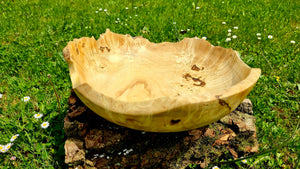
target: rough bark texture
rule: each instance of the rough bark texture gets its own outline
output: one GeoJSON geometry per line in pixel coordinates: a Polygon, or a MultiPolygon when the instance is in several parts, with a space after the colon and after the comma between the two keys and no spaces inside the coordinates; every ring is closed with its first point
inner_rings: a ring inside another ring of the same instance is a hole
{"type": "Polygon", "coordinates": [[[168,133],[153,133],[134,130],[119,126],[107,121],[91,111],[81,102],[74,92],[72,92],[69,101],[69,111],[64,120],[64,127],[67,137],[65,145],[65,163],[71,168],[122,168],[138,169],[147,168],[151,169],[168,168],[189,168],[190,163],[199,168],[205,168],[212,162],[231,159],[249,155],[258,151],[258,143],[256,137],[255,119],[253,115],[251,100],[246,99],[241,103],[239,107],[228,115],[216,122],[208,126],[184,132],[168,133]]]}

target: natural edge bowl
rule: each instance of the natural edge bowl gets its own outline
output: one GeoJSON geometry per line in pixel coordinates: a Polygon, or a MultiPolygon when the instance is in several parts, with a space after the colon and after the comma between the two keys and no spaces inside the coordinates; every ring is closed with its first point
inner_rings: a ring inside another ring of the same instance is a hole
{"type": "Polygon", "coordinates": [[[141,37],[134,37],[113,33],[107,29],[105,34],[100,35],[99,39],[85,37],[71,41],[63,50],[64,57],[69,66],[70,75],[73,89],[81,100],[93,111],[104,118],[119,125],[134,129],[153,132],[173,132],[184,131],[204,126],[216,121],[233,111],[249,93],[259,78],[261,70],[257,68],[251,68],[242,61],[236,51],[212,45],[205,40],[197,38],[186,38],[176,43],[165,42],[159,43],[152,43],[141,37]]]}

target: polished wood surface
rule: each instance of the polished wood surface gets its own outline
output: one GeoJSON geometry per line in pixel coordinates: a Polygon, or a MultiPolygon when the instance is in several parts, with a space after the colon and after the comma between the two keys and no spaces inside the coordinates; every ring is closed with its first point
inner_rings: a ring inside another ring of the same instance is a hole
{"type": "Polygon", "coordinates": [[[161,43],[152,43],[141,37],[132,37],[128,35],[119,35],[108,30],[97,39],[85,37],[69,42],[63,51],[65,59],[69,65],[70,75],[74,91],[89,108],[99,115],[110,121],[120,125],[139,130],[158,132],[174,132],[187,130],[207,125],[218,120],[235,109],[253,88],[261,73],[260,69],[248,67],[241,59],[235,50],[213,46],[205,40],[197,38],[186,38],[176,43],[165,42],[161,43]]]}

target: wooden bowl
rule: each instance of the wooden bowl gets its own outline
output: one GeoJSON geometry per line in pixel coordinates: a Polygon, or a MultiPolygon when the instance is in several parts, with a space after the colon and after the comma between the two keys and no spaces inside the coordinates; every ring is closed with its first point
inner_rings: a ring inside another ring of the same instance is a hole
{"type": "Polygon", "coordinates": [[[240,104],[254,86],[260,76],[261,70],[257,68],[251,68],[242,61],[236,51],[212,45],[207,41],[197,38],[186,38],[176,43],[165,42],[159,43],[152,43],[141,37],[132,37],[128,35],[117,34],[108,30],[97,39],[85,37],[69,42],[62,52],[68,64],[73,88],[80,99],[93,111],[104,118],[119,125],[134,129],[155,132],[177,132],[202,127],[218,120],[232,111],[240,104]]]}

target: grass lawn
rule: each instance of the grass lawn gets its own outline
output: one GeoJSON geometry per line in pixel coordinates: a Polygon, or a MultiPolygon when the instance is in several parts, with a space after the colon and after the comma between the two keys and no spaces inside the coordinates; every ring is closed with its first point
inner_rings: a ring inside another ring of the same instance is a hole
{"type": "Polygon", "coordinates": [[[260,152],[266,152],[247,159],[247,164],[236,163],[226,163],[229,159],[224,159],[224,163],[216,164],[221,168],[230,168],[234,166],[245,168],[299,168],[300,154],[300,133],[299,128],[300,110],[300,56],[299,52],[300,28],[300,1],[296,0],[197,0],[156,0],[130,0],[101,1],[97,0],[14,0],[0,0],[0,144],[5,146],[12,142],[11,148],[7,150],[2,147],[0,155],[0,168],[64,168],[64,142],[63,119],[67,110],[67,103],[71,88],[67,62],[63,58],[62,51],[69,41],[85,36],[98,38],[108,28],[113,32],[135,36],[142,36],[153,42],[169,41],[174,42],[180,41],[185,37],[206,37],[209,42],[216,46],[231,48],[240,52],[242,60],[251,67],[261,68],[262,74],[257,84],[248,97],[253,102],[260,147],[260,152]],[[49,126],[45,129],[40,125],[44,122],[49,122],[49,126]],[[56,89],[61,107],[59,107],[53,86],[56,89]],[[15,140],[10,138],[16,134],[20,134],[15,140]],[[39,118],[34,116],[39,113],[39,118]]]}

